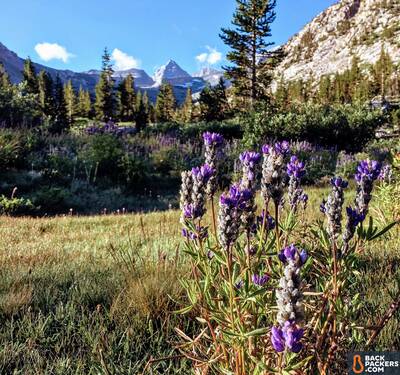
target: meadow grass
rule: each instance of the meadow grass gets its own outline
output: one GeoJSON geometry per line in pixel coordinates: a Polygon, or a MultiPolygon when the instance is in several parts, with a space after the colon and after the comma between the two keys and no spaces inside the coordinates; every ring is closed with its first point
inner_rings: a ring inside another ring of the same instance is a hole
{"type": "MultiPolygon", "coordinates": [[[[190,364],[173,349],[177,339],[173,328],[178,327],[188,333],[196,331],[197,327],[193,317],[174,314],[186,297],[177,279],[187,272],[185,257],[180,248],[179,212],[175,210],[161,212],[129,215],[78,217],[71,216],[39,219],[0,217],[0,374],[139,374],[143,373],[176,374],[190,374],[190,364]]],[[[397,225],[392,231],[363,249],[360,257],[358,277],[362,282],[355,292],[363,294],[363,304],[359,312],[360,326],[373,326],[388,308],[399,288],[400,272],[399,229],[397,225]]],[[[328,194],[327,188],[311,188],[309,206],[302,216],[299,241],[307,239],[311,223],[323,218],[318,209],[321,199],[328,194]]],[[[400,350],[400,314],[396,313],[383,331],[375,345],[375,349],[400,350]]],[[[371,211],[381,227],[393,218],[393,204],[378,198],[374,203],[371,211]]],[[[345,199],[352,199],[352,192],[345,199]]],[[[362,349],[362,339],[358,347],[362,349]]]]}

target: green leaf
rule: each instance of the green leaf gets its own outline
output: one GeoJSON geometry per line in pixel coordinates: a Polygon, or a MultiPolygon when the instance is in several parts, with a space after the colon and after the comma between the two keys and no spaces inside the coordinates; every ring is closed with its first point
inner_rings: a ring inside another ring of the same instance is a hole
{"type": "Polygon", "coordinates": [[[371,241],[381,236],[387,232],[393,227],[397,224],[399,224],[399,221],[394,221],[396,222],[393,222],[388,225],[381,230],[380,231],[369,238],[366,240],[371,241]]]}
{"type": "Polygon", "coordinates": [[[252,331],[250,332],[245,333],[245,337],[261,336],[266,334],[268,332],[268,328],[264,327],[265,328],[260,328],[252,331]]]}

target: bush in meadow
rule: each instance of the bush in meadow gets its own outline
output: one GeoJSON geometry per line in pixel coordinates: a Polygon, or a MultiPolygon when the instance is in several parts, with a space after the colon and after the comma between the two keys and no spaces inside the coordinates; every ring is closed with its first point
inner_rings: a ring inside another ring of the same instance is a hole
{"type": "MultiPolygon", "coordinates": [[[[181,281],[187,292],[189,304],[179,312],[195,314],[204,327],[196,337],[190,337],[180,329],[176,330],[182,339],[177,348],[192,361],[195,373],[252,374],[342,373],[343,351],[351,349],[366,331],[360,332],[357,325],[360,297],[352,293],[358,258],[364,242],[374,240],[390,229],[395,222],[378,231],[371,216],[367,225],[363,225],[366,219],[374,183],[381,173],[381,166],[377,161],[365,160],[358,165],[355,179],[357,190],[353,205],[346,207],[344,216],[344,192],[349,183],[338,176],[331,178],[331,192],[320,208],[326,219],[315,222],[306,234],[297,232],[309,198],[300,185],[308,166],[291,152],[290,144],[286,141],[263,146],[261,152],[247,151],[239,156],[242,176],[220,195],[218,213],[213,203],[207,216],[206,201],[214,199],[222,145],[222,136],[208,133],[203,136],[206,144],[206,164],[183,173],[180,205],[182,212],[181,219],[185,251],[189,255],[191,274],[181,281]],[[257,207],[256,192],[260,186],[262,207],[257,207]],[[262,181],[256,180],[260,172],[262,181]],[[214,223],[211,230],[208,223],[214,223]]],[[[367,343],[371,346],[378,332],[374,331],[367,343]]]]}

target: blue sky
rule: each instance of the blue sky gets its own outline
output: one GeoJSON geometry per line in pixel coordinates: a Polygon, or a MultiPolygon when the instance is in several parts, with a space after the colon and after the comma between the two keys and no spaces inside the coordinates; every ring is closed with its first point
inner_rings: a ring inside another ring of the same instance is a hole
{"type": "MultiPolygon", "coordinates": [[[[5,2],[1,5],[2,19],[0,26],[0,41],[22,57],[30,56],[35,61],[56,68],[83,71],[99,67],[103,47],[107,46],[113,54],[116,63],[120,68],[139,67],[152,74],[156,68],[171,58],[178,62],[184,69],[191,73],[206,65],[212,65],[217,68],[223,64],[227,49],[218,36],[221,26],[229,26],[236,2],[232,0],[51,0],[18,0],[5,2]]],[[[278,0],[277,18],[273,26],[273,41],[277,44],[282,44],[315,16],[338,0],[278,0]]]]}

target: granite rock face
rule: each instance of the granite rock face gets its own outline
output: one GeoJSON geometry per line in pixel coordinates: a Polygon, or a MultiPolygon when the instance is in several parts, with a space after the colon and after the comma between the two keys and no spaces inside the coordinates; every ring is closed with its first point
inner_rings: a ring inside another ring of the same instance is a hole
{"type": "Polygon", "coordinates": [[[277,76],[283,76],[285,80],[306,79],[313,77],[317,79],[324,75],[342,72],[350,67],[353,57],[357,56],[362,63],[373,64],[378,60],[381,52],[382,46],[396,64],[400,62],[400,0],[342,0],[330,7],[316,17],[297,34],[290,39],[284,47],[286,55],[284,59],[277,69],[277,76]]]}

